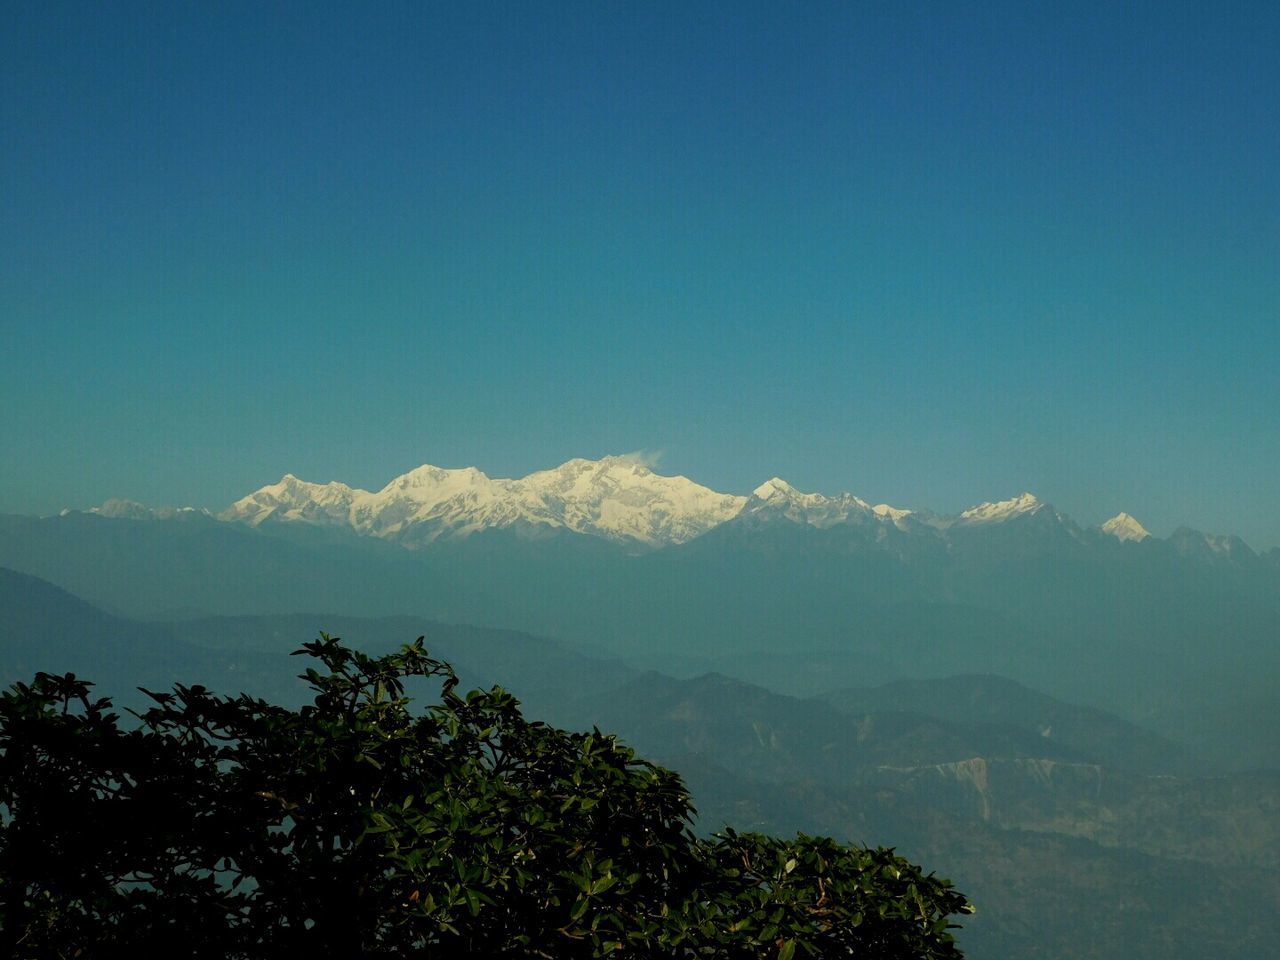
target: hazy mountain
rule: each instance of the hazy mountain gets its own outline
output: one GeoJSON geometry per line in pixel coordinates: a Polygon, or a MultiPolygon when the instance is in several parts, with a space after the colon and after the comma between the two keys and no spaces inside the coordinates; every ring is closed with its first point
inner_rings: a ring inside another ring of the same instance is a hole
{"type": "Polygon", "coordinates": [[[697,799],[704,831],[725,823],[785,835],[797,830],[895,846],[902,854],[953,880],[977,905],[978,914],[963,919],[959,942],[970,960],[1036,957],[1058,960],[1253,960],[1271,955],[1280,927],[1274,905],[1280,893],[1280,874],[1275,870],[1147,854],[1127,846],[1109,846],[1072,836],[1007,829],[938,807],[926,797],[899,792],[890,786],[828,786],[808,776],[773,782],[750,778],[705,754],[671,757],[697,799]]]}
{"type": "Polygon", "coordinates": [[[415,577],[403,575],[405,551],[376,539],[334,534],[311,526],[282,526],[267,532],[197,514],[183,514],[167,520],[136,520],[73,512],[55,518],[0,517],[0,564],[50,580],[105,609],[147,619],[162,619],[177,611],[217,613],[284,612],[331,607],[357,613],[399,613],[417,606],[403,601],[422,590],[415,577]]]}
{"type": "Polygon", "coordinates": [[[907,695],[896,705],[881,687],[887,709],[841,711],[815,700],[799,700],[713,674],[684,681],[647,673],[614,690],[560,705],[552,719],[572,725],[598,724],[687,775],[707,831],[724,823],[781,833],[800,829],[895,846],[954,880],[975,898],[979,914],[967,921],[960,941],[975,960],[1028,956],[1117,960],[1265,956],[1280,930],[1273,902],[1280,886],[1280,775],[1151,776],[1117,765],[1085,761],[1083,755],[1025,725],[1045,719],[1075,727],[1075,740],[1116,757],[1141,757],[1141,769],[1173,769],[1186,763],[1179,748],[1116,717],[1068,704],[991,676],[932,685],[947,712],[956,712],[974,690],[980,693],[964,721],[940,720],[913,711],[926,703],[927,691],[894,685],[907,695]]]}
{"type": "Polygon", "coordinates": [[[429,655],[451,663],[466,688],[501,685],[516,693],[529,711],[542,715],[565,702],[590,695],[593,691],[621,686],[638,673],[621,662],[585,656],[561,643],[520,632],[441,623],[414,616],[364,618],[322,613],[194,618],[164,624],[178,641],[234,657],[242,652],[288,654],[322,630],[373,654],[390,651],[423,635],[429,655]]]}
{"type": "Polygon", "coordinates": [[[301,690],[293,681],[284,658],[250,650],[231,657],[179,640],[169,624],[135,622],[112,616],[46,581],[0,567],[0,686],[31,678],[38,671],[60,674],[70,672],[96,683],[99,692],[133,704],[143,702],[135,688],[166,690],[175,682],[200,682],[224,692],[246,691],[288,702],[296,700],[301,690]]]}
{"type": "Polygon", "coordinates": [[[73,672],[96,683],[102,692],[135,703],[134,688],[166,689],[176,682],[199,682],[222,692],[248,692],[286,703],[300,702],[306,687],[295,679],[304,664],[288,655],[322,632],[349,638],[352,644],[371,652],[389,651],[424,635],[429,653],[453,664],[465,685],[485,687],[500,683],[517,690],[538,711],[595,689],[620,685],[636,674],[622,663],[587,657],[551,640],[514,632],[438,623],[422,617],[359,618],[325,613],[264,616],[212,617],[155,622],[133,621],[108,614],[49,582],[0,567],[0,687],[38,672],[73,672]]]}
{"type": "Polygon", "coordinates": [[[112,498],[97,507],[92,508],[86,512],[106,517],[140,520],[153,519],[172,519],[188,515],[212,516],[207,509],[192,507],[164,507],[152,508],[135,501],[112,498]]]}
{"type": "Polygon", "coordinates": [[[1078,758],[1071,750],[1011,724],[948,722],[893,707],[855,716],[818,701],[793,698],[715,673],[683,681],[657,673],[647,673],[616,689],[600,691],[563,706],[554,718],[564,722],[587,721],[621,733],[645,753],[663,757],[702,753],[741,773],[772,781],[800,775],[835,784],[849,784],[865,770],[888,763],[933,764],[968,756],[1078,758]]]}
{"type": "MultiPolygon", "coordinates": [[[[1191,758],[1183,746],[1105,711],[1068,703],[996,675],[965,675],[931,680],[902,680],[873,687],[850,688],[823,694],[819,699],[848,713],[860,714],[886,710],[904,710],[950,722],[1007,725],[1057,745],[1069,754],[1088,763],[1138,772],[1182,773],[1204,763],[1200,758],[1191,758]]],[[[1046,746],[1041,755],[1050,756],[1046,746]]]]}

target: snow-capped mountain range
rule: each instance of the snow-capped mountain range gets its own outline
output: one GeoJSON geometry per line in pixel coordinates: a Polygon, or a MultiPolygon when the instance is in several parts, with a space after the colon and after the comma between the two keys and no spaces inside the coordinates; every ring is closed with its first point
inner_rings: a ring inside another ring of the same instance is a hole
{"type": "Polygon", "coordinates": [[[841,524],[858,524],[881,523],[900,524],[914,512],[883,504],[873,506],[853,494],[843,493],[833,496],[814,493],[802,493],[780,478],[774,477],[755,489],[740,513],[747,516],[781,518],[819,528],[825,528],[841,524]]]}
{"type": "Polygon", "coordinates": [[[655,546],[683,543],[734,517],[748,498],[719,493],[681,476],[659,476],[634,459],[608,456],[598,461],[579,459],[517,479],[494,479],[475,468],[445,469],[425,464],[393,480],[378,492],[356,489],[340,483],[314,484],[289,475],[239,500],[220,515],[220,519],[257,525],[270,521],[296,521],[349,527],[359,533],[397,540],[414,547],[440,539],[463,537],[487,528],[517,528],[531,531],[563,529],[576,533],[655,546]]]}
{"type": "MultiPolygon", "coordinates": [[[[632,457],[611,456],[598,460],[577,459],[518,479],[491,478],[474,467],[447,469],[424,464],[396,478],[375,493],[336,482],[312,483],[289,474],[233,503],[218,519],[258,526],[266,523],[289,522],[338,527],[420,548],[437,540],[462,538],[485,529],[511,529],[532,535],[560,530],[653,548],[684,543],[730,521],[758,524],[781,520],[823,529],[841,525],[863,526],[877,532],[927,530],[936,532],[1006,522],[1023,516],[1045,516],[1079,529],[1030,492],[1001,502],[984,503],[952,516],[870,503],[848,492],[833,496],[800,492],[779,477],[771,478],[747,496],[716,492],[685,477],[659,475],[632,457]]],[[[1123,541],[1142,539],[1148,535],[1137,521],[1123,512],[1103,526],[1101,531],[1123,541]]],[[[142,506],[115,500],[94,511],[117,516],[141,516],[142,506]]]]}

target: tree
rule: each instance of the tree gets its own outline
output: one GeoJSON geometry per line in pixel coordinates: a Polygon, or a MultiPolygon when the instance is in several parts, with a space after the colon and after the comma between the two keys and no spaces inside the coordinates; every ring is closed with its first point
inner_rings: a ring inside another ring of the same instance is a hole
{"type": "Polygon", "coordinates": [[[77,677],[40,674],[29,684],[17,684],[0,700],[0,951],[12,957],[646,957],[769,958],[857,956],[891,959],[959,957],[947,917],[970,909],[963,895],[893,854],[801,835],[790,841],[730,831],[702,840],[691,832],[692,806],[679,776],[638,758],[611,735],[561,731],[523,717],[513,696],[499,688],[460,695],[452,668],[427,656],[422,639],[390,656],[370,657],[324,635],[301,650],[319,662],[303,674],[316,694],[300,711],[180,684],[127,725],[77,677]],[[439,701],[415,713],[405,684],[439,682],[439,701]]]}

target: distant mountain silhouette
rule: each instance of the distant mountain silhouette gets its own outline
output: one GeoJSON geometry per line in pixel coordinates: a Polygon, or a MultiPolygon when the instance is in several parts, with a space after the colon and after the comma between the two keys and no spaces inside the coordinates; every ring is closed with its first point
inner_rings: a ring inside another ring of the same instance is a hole
{"type": "Polygon", "coordinates": [[[896,681],[879,686],[850,688],[821,695],[820,699],[846,712],[857,714],[889,709],[907,710],[942,720],[970,724],[1005,724],[1054,744],[1083,761],[1132,771],[1151,772],[1184,772],[1195,767],[1200,759],[1192,760],[1183,746],[1104,711],[1067,703],[996,675],[964,675],[938,679],[896,681]]]}

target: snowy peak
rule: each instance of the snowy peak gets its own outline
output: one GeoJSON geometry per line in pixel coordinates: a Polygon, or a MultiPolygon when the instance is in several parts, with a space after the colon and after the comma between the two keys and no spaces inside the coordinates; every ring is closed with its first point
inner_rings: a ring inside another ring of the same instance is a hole
{"type": "Polygon", "coordinates": [[[100,505],[89,509],[89,513],[112,518],[135,519],[150,519],[154,517],[154,511],[140,502],[118,498],[110,498],[100,505]]]}
{"type": "Polygon", "coordinates": [[[1048,506],[1033,494],[1026,492],[1010,500],[983,503],[963,511],[957,521],[963,524],[982,524],[1006,521],[1017,517],[1037,513],[1048,506]]]}
{"type": "Polygon", "coordinates": [[[882,503],[874,506],[872,509],[877,516],[895,521],[900,521],[912,515],[914,511],[906,509],[895,508],[887,504],[882,503]]]}
{"type": "Polygon", "coordinates": [[[633,460],[610,456],[597,461],[582,459],[572,459],[553,469],[535,472],[518,481],[513,481],[528,490],[554,494],[575,499],[593,499],[603,491],[646,486],[664,480],[684,480],[684,478],[663,478],[655,474],[645,466],[633,460]]]}
{"type": "Polygon", "coordinates": [[[1103,532],[1123,542],[1138,542],[1150,537],[1149,532],[1132,516],[1124,512],[1120,512],[1100,526],[1103,532]]]}
{"type": "Polygon", "coordinates": [[[220,520],[246,523],[256,527],[269,519],[302,521],[322,525],[342,525],[350,523],[351,507],[360,496],[368,496],[367,492],[354,490],[342,483],[317,484],[301,480],[291,474],[285,474],[279,482],[266,486],[235,502],[218,516],[220,520]]]}
{"type": "Polygon", "coordinates": [[[474,467],[451,469],[424,464],[396,478],[375,493],[336,483],[315,485],[290,475],[234,503],[220,518],[256,526],[269,520],[349,526],[359,534],[398,539],[409,545],[423,545],[441,538],[458,538],[488,528],[561,528],[611,539],[661,545],[684,542],[735,515],[747,498],[714,492],[683,477],[659,476],[632,457],[607,457],[598,461],[573,459],[554,469],[533,473],[521,479],[493,479],[474,467]]]}
{"type": "Polygon", "coordinates": [[[784,480],[778,477],[773,477],[758,487],[753,491],[752,496],[762,500],[768,500],[777,497],[790,499],[800,495],[798,491],[784,480]]]}
{"type": "Polygon", "coordinates": [[[780,478],[774,477],[757,487],[743,508],[741,516],[748,519],[770,520],[783,519],[796,523],[821,528],[843,524],[873,522],[879,518],[866,501],[848,493],[831,496],[815,493],[802,493],[780,478]]]}
{"type": "Polygon", "coordinates": [[[552,470],[536,472],[509,484],[513,495],[544,522],[563,526],[575,532],[592,534],[612,539],[629,539],[652,545],[682,543],[731,518],[743,507],[746,497],[719,493],[681,476],[660,476],[634,458],[613,456],[597,461],[573,459],[552,470]]]}
{"type": "Polygon", "coordinates": [[[484,473],[473,467],[450,469],[424,464],[390,481],[380,492],[379,496],[402,496],[426,502],[438,500],[469,489],[486,488],[494,483],[484,473]]]}
{"type": "MultiPolygon", "coordinates": [[[[209,516],[209,512],[203,508],[189,507],[164,507],[152,508],[138,502],[126,499],[110,498],[100,505],[89,509],[88,513],[105,517],[140,520],[167,519],[183,516],[209,516]]],[[[71,511],[63,511],[64,514],[71,511]]]]}

